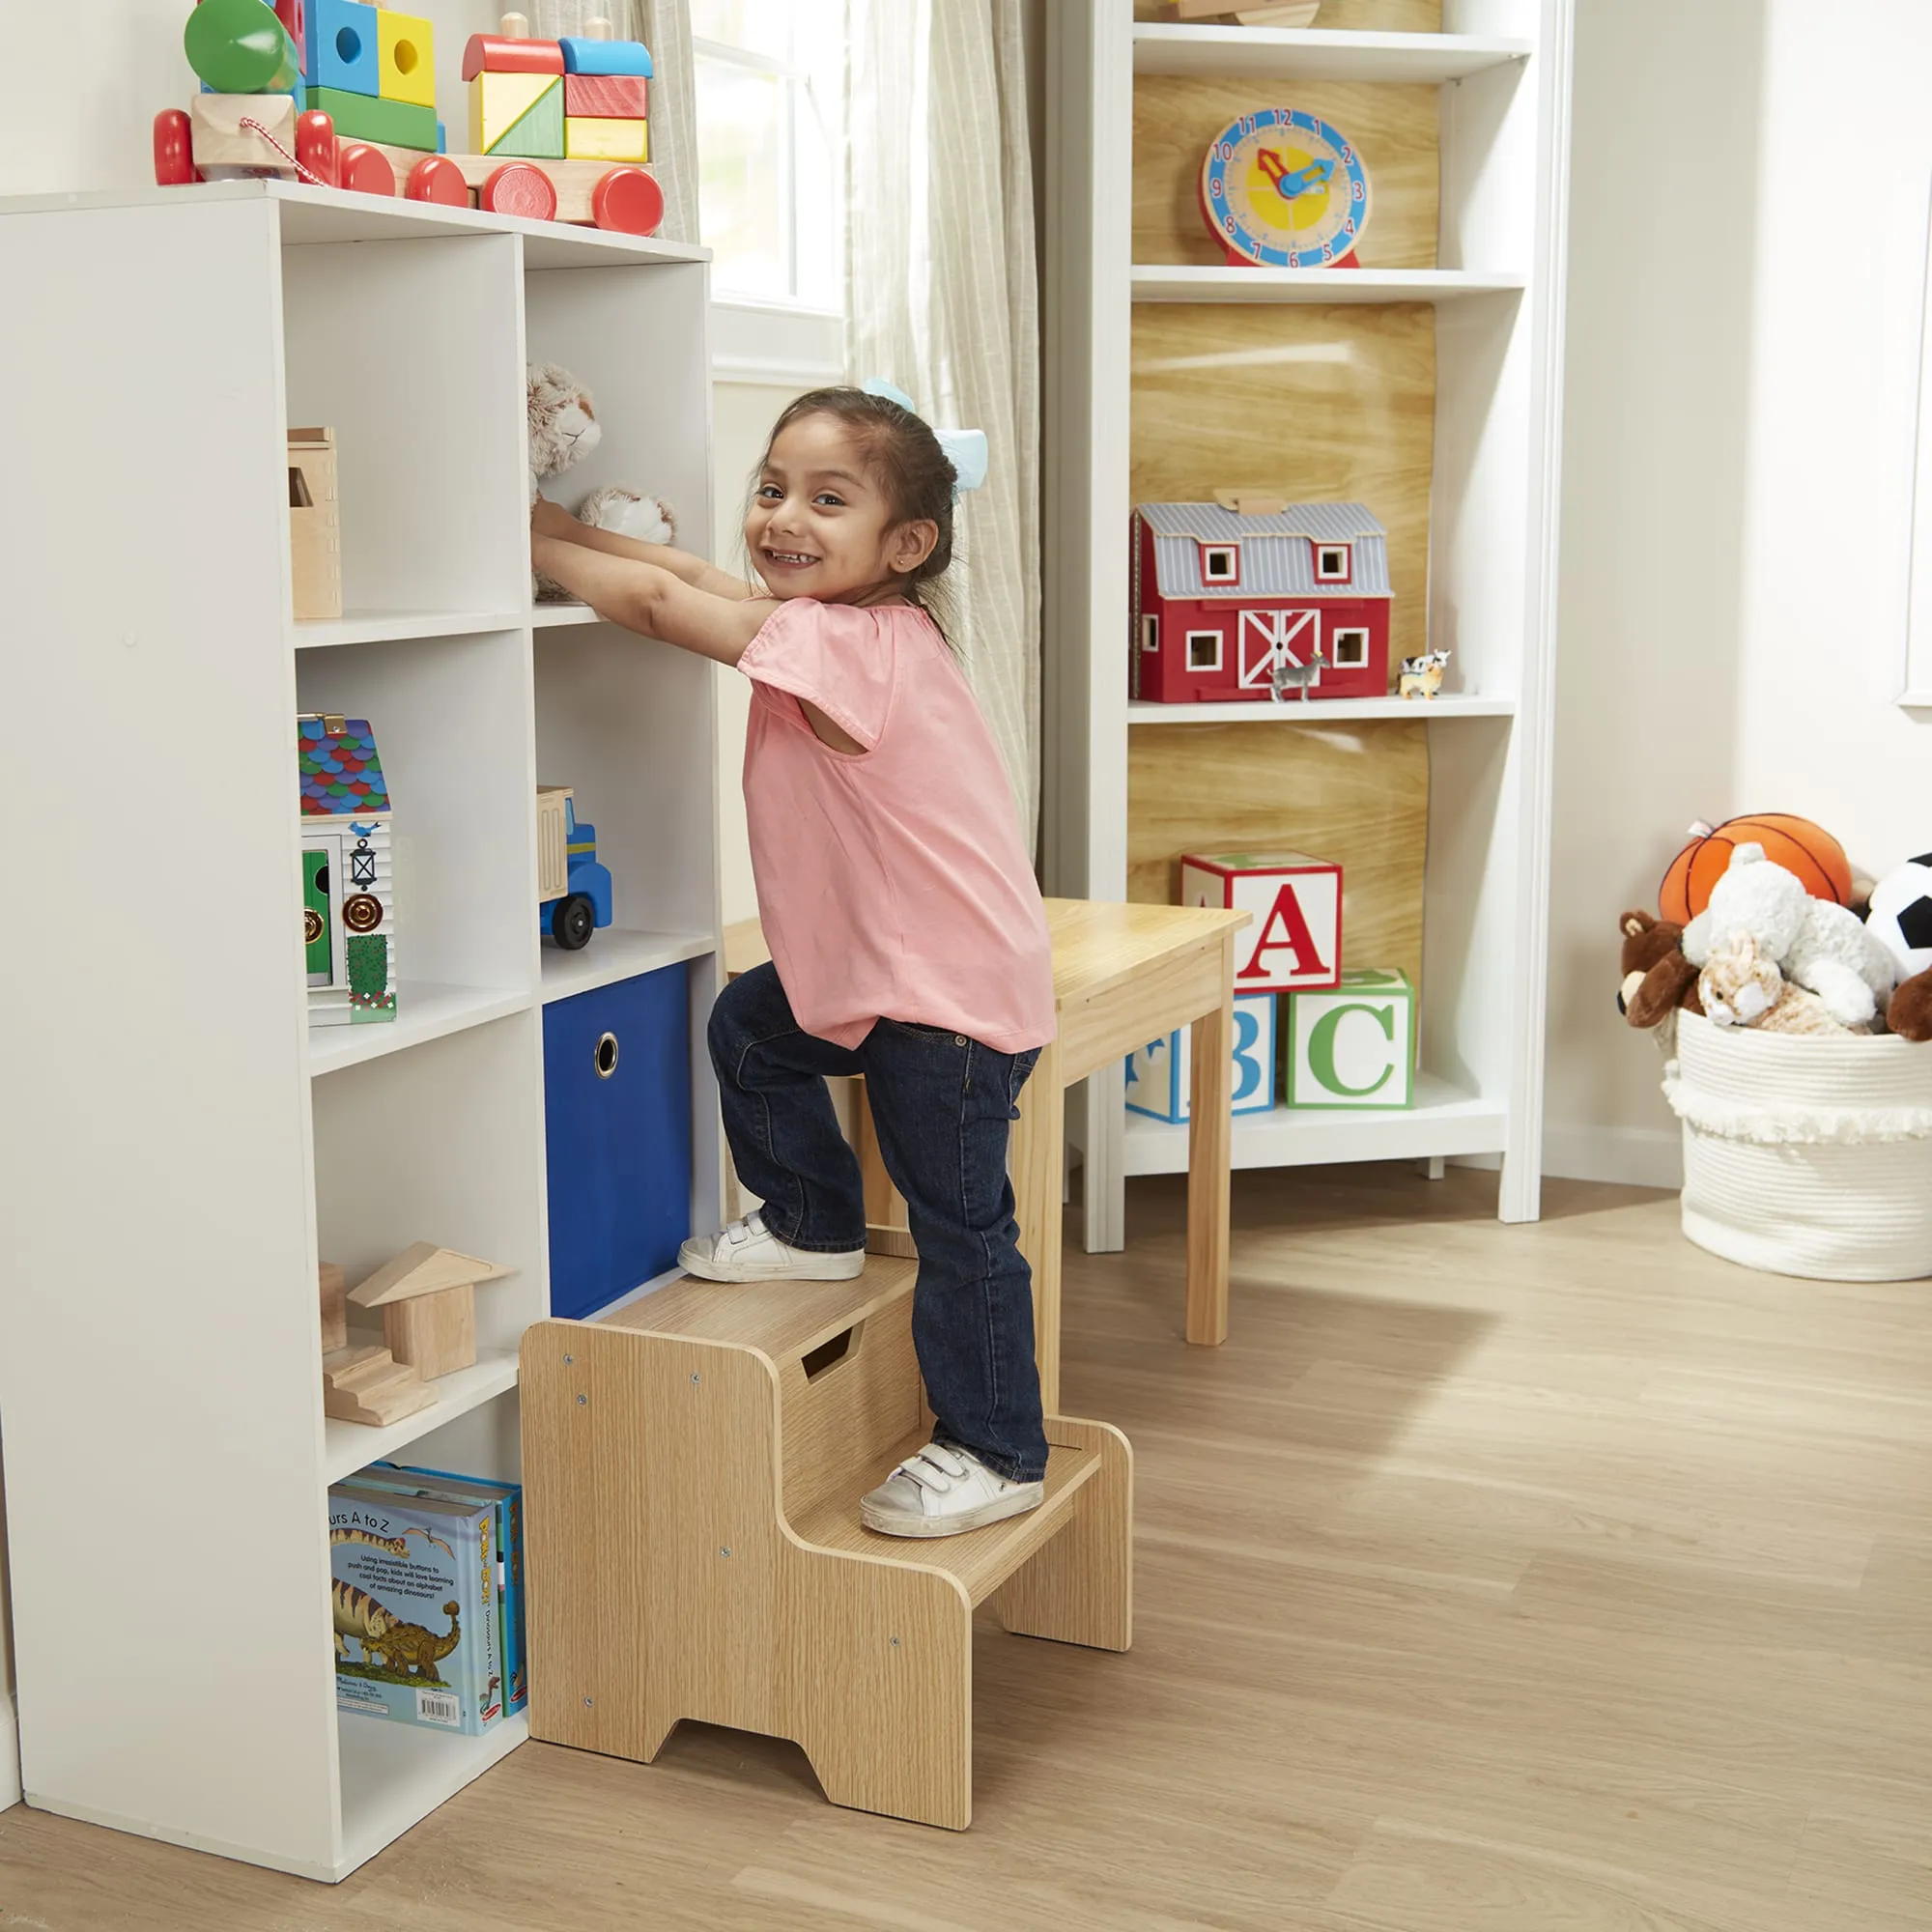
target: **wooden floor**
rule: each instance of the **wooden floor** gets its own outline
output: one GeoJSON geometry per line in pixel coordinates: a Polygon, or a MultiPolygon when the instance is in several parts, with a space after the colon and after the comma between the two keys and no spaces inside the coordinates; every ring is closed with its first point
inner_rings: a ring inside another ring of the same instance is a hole
{"type": "Polygon", "coordinates": [[[1236,1176],[1234,1337],[1219,1352],[1182,1347],[1180,1181],[1135,1183],[1125,1257],[1066,1258],[1065,1406],[1123,1425],[1138,1451],[1138,1620],[1130,1655],[1091,1654],[982,1631],[977,1650],[977,1823],[961,1837],[829,1808],[792,1747],[687,1725],[651,1768],[530,1745],[334,1891],[18,1809],[0,1816],[0,1929],[387,1928],[405,1932],[642,1928],[1040,1932],[1919,1932],[1932,1923],[1932,1284],[1833,1288],[1750,1274],[1700,1255],[1676,1235],[1674,1200],[1553,1183],[1540,1226],[1499,1229],[1491,1176],[1362,1169],[1300,1177],[1236,1176]]]}

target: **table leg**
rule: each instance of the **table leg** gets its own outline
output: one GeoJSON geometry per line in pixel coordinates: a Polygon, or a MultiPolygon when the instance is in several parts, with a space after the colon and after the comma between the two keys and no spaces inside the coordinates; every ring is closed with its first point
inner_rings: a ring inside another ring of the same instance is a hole
{"type": "Polygon", "coordinates": [[[1231,1141],[1232,1135],[1233,936],[1223,940],[1222,1004],[1194,1021],[1192,1028],[1185,1333],[1189,1344],[1213,1346],[1224,1342],[1228,1334],[1231,1141]]]}
{"type": "Polygon", "coordinates": [[[1044,1414],[1059,1413],[1065,1096],[1058,1042],[1045,1046],[1020,1098],[1020,1117],[1012,1131],[1009,1160],[1015,1197],[1020,1250],[1032,1267],[1037,1355],[1044,1414]]]}

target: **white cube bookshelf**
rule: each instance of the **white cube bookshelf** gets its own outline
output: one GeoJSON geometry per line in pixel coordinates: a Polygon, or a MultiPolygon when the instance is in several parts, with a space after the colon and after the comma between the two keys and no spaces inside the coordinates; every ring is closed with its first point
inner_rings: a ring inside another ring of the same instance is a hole
{"type": "MultiPolygon", "coordinates": [[[[1067,0],[1048,14],[1048,201],[1045,290],[1047,639],[1043,674],[1044,848],[1049,891],[1116,899],[1127,893],[1129,733],[1208,723],[1278,727],[1285,760],[1304,725],[1394,718],[1429,721],[1430,794],[1417,1105],[1406,1113],[1273,1113],[1234,1122],[1233,1163],[1240,1167],[1392,1158],[1499,1157],[1503,1219],[1528,1220],[1538,1213],[1565,201],[1572,0],[1443,0],[1441,34],[1267,30],[1134,22],[1125,0],[1067,0]],[[1377,699],[1281,706],[1129,703],[1130,316],[1140,303],[1427,303],[1433,308],[1435,379],[1428,570],[1428,640],[1453,649],[1453,691],[1433,703],[1377,699]],[[1258,102],[1291,101],[1297,81],[1437,85],[1439,197],[1435,268],[1280,270],[1135,261],[1132,248],[1133,110],[1137,74],[1249,80],[1258,102]]],[[[1124,1114],[1120,1073],[1093,1078],[1067,1127],[1085,1161],[1085,1233],[1090,1251],[1122,1245],[1123,1177],[1185,1169],[1184,1133],[1124,1114]]]]}
{"type": "Polygon", "coordinates": [[[336,1716],[329,1612],[326,1487],[384,1455],[516,1474],[518,1340],[548,1309],[542,1004],[640,972],[681,967],[690,979],[695,1223],[716,1218],[722,1155],[701,1037],[720,957],[711,668],[565,607],[529,607],[524,402],[525,358],[562,360],[597,394],[606,441],[562,494],[623,478],[673,499],[692,548],[709,548],[708,257],[690,247],[330,191],[248,183],[0,203],[0,343],[24,384],[0,499],[0,554],[16,611],[1,658],[16,735],[0,777],[7,814],[52,852],[6,952],[0,1210],[9,1247],[0,1355],[19,1719],[27,1803],[319,1879],[341,1879],[526,1736],[521,1717],[475,1740],[336,1716]],[[369,718],[395,803],[400,1006],[395,1023],[308,1030],[299,931],[295,720],[299,709],[369,718]],[[478,1294],[478,1362],[438,1383],[438,1405],[382,1430],[324,1418],[314,1270],[324,1256],[356,1276],[418,1237],[487,1256],[517,1270],[478,1294]],[[575,784],[613,876],[618,924],[571,956],[538,944],[533,797],[537,779],[575,784]],[[284,440],[291,422],[334,426],[341,462],[344,616],[323,625],[291,623],[284,440]]]}

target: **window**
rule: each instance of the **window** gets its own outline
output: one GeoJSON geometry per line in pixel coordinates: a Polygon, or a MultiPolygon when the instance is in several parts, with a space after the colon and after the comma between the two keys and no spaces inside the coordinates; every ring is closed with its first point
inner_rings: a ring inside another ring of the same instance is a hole
{"type": "Polygon", "coordinates": [[[1187,632],[1185,639],[1186,668],[1190,671],[1207,671],[1219,670],[1222,667],[1222,650],[1223,633],[1212,630],[1187,632]]]}
{"type": "Polygon", "coordinates": [[[1350,577],[1350,546],[1347,544],[1318,544],[1315,549],[1316,563],[1315,576],[1318,582],[1347,582],[1350,577]]]}
{"type": "Polygon", "coordinates": [[[1235,545],[1205,545],[1203,549],[1203,582],[1208,584],[1236,584],[1239,582],[1238,559],[1238,547],[1235,545]]]}
{"type": "Polygon", "coordinates": [[[1158,651],[1159,619],[1157,614],[1145,614],[1140,621],[1140,647],[1143,653],[1152,654],[1158,651]]]}
{"type": "Polygon", "coordinates": [[[1331,632],[1332,662],[1336,669],[1365,669],[1369,663],[1369,631],[1365,628],[1337,628],[1331,632]]]}
{"type": "Polygon", "coordinates": [[[715,251],[714,295],[842,309],[842,185],[839,94],[843,34],[840,0],[691,0],[702,240],[715,251]]]}

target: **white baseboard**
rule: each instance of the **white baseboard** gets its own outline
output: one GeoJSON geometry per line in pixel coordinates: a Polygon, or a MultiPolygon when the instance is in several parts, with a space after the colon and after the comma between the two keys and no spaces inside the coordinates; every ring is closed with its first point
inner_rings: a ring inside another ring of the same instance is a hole
{"type": "Polygon", "coordinates": [[[4,1687],[0,1687],[0,1811],[21,1801],[22,1792],[15,1716],[12,1699],[4,1687]]]}
{"type": "Polygon", "coordinates": [[[1543,1160],[1546,1177],[1577,1179],[1625,1185],[1670,1190],[1680,1189],[1683,1181],[1681,1133],[1670,1128],[1621,1128],[1546,1123],[1543,1140],[1543,1160]]]}

